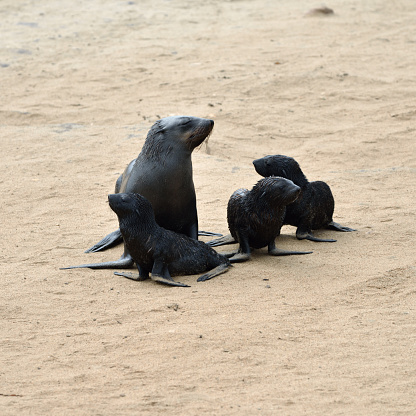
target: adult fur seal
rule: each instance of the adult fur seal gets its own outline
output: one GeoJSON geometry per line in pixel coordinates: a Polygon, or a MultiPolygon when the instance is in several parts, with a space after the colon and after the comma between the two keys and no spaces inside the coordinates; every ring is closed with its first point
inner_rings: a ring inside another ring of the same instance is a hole
{"type": "Polygon", "coordinates": [[[350,232],[356,230],[341,225],[333,221],[334,203],[334,199],[330,188],[325,182],[319,181],[309,182],[303,173],[297,161],[291,157],[280,155],[271,155],[252,161],[256,170],[260,175],[265,177],[277,175],[289,179],[301,188],[301,195],[294,202],[287,206],[284,224],[288,224],[297,227],[296,236],[299,240],[306,239],[318,242],[334,242],[337,240],[329,239],[321,239],[316,237],[312,234],[312,230],[323,228],[329,228],[337,231],[350,232]]]}
{"type": "Polygon", "coordinates": [[[308,254],[312,252],[289,251],[277,249],[275,245],[275,239],[279,236],[286,210],[286,206],[296,200],[300,193],[300,188],[291,181],[280,177],[268,177],[257,182],[251,191],[244,189],[237,189],[230,198],[227,209],[227,216],[228,224],[231,235],[209,242],[212,247],[231,243],[235,241],[239,242],[239,249],[237,253],[230,253],[230,262],[241,262],[250,259],[251,248],[258,249],[267,246],[269,255],[277,255],[308,254]]]}
{"type": "Polygon", "coordinates": [[[153,209],[149,201],[139,194],[125,193],[108,195],[109,205],[117,215],[122,236],[128,251],[136,264],[139,271],[139,276],[128,273],[115,273],[135,280],[144,280],[148,278],[150,271],[152,280],[174,286],[188,286],[174,281],[171,276],[189,274],[207,273],[199,277],[198,281],[205,281],[225,272],[231,266],[228,258],[219,254],[214,250],[202,242],[184,235],[162,228],[156,223],[153,209]]]}
{"type": "MultiPolygon", "coordinates": [[[[130,162],[123,173],[116,182],[115,193],[139,193],[148,199],[152,205],[155,215],[156,221],[161,227],[184,234],[194,239],[198,239],[198,222],[191,156],[193,150],[205,140],[211,134],[215,121],[196,117],[180,116],[173,116],[159,120],[151,127],[141,151],[137,158],[130,162]]],[[[106,249],[122,242],[122,235],[120,230],[115,230],[85,252],[96,252],[106,249]]],[[[124,255],[118,260],[104,263],[90,264],[89,268],[123,268],[131,266],[133,262],[125,246],[124,255]]],[[[216,235],[211,232],[207,235],[216,235]]]]}

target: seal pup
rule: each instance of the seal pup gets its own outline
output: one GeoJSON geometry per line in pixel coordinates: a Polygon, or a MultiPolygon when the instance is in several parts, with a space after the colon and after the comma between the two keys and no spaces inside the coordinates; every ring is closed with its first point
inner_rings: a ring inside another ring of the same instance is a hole
{"type": "MultiPolygon", "coordinates": [[[[108,199],[111,209],[117,214],[121,233],[125,244],[130,255],[139,270],[139,274],[135,275],[131,273],[118,272],[114,274],[141,281],[149,278],[149,272],[152,280],[173,286],[180,286],[184,287],[189,286],[175,281],[170,276],[198,274],[208,272],[198,278],[198,282],[205,281],[225,272],[231,267],[228,258],[218,253],[203,242],[161,227],[157,224],[152,206],[146,198],[138,194],[129,193],[109,194],[108,199]]],[[[89,267],[92,265],[81,265],[76,267],[89,267]]]]}
{"type": "MultiPolygon", "coordinates": [[[[157,223],[164,228],[184,234],[194,239],[198,239],[198,221],[191,155],[194,149],[198,146],[211,134],[214,124],[213,120],[184,116],[171,116],[159,120],[151,127],[141,151],[137,158],[130,162],[121,176],[116,180],[115,193],[139,193],[148,199],[152,205],[157,223]]],[[[121,233],[119,229],[105,236],[100,242],[90,248],[85,252],[98,252],[114,246],[123,241],[121,233]]],[[[124,255],[118,260],[106,263],[97,268],[125,268],[134,264],[125,246],[124,255]]],[[[213,232],[207,235],[215,235],[213,232]]]]}
{"type": "Polygon", "coordinates": [[[312,230],[326,228],[338,231],[346,232],[357,231],[354,229],[343,226],[333,221],[334,203],[334,199],[330,188],[325,182],[319,181],[309,182],[303,173],[297,161],[291,157],[280,155],[270,155],[259,159],[254,160],[253,164],[257,173],[264,177],[275,176],[280,176],[288,179],[301,188],[301,195],[292,203],[287,206],[284,224],[288,224],[297,227],[296,236],[299,240],[305,239],[318,242],[337,242],[333,239],[321,239],[314,236],[312,230]]]}
{"type": "Polygon", "coordinates": [[[237,241],[240,249],[236,252],[225,254],[230,257],[230,263],[247,261],[250,257],[251,248],[256,249],[268,246],[268,254],[276,256],[299,254],[308,254],[313,252],[286,251],[276,248],[275,239],[279,236],[286,210],[286,206],[296,200],[300,193],[300,187],[287,179],[279,177],[269,177],[258,181],[251,191],[242,188],[235,191],[230,197],[227,208],[227,216],[228,224],[231,235],[209,242],[209,246],[217,246],[231,243],[237,241]]]}

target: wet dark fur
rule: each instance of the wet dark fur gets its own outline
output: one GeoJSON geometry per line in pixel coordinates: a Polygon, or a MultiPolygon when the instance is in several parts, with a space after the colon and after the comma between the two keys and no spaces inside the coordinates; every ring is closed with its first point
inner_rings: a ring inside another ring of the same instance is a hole
{"type": "Polygon", "coordinates": [[[287,206],[284,220],[284,224],[288,224],[297,227],[297,238],[302,239],[306,238],[315,241],[325,241],[332,242],[337,240],[323,239],[318,239],[312,235],[312,230],[323,228],[329,228],[341,231],[353,231],[353,229],[341,226],[333,222],[334,200],[330,187],[324,182],[320,181],[309,182],[303,173],[298,163],[293,158],[281,155],[276,155],[272,156],[266,156],[253,162],[255,169],[260,175],[265,177],[274,176],[280,176],[290,180],[301,188],[301,193],[297,200],[287,206]]]}
{"type": "MultiPolygon", "coordinates": [[[[202,242],[160,227],[156,222],[153,210],[149,201],[141,195],[129,193],[130,194],[117,194],[109,195],[110,206],[118,216],[120,228],[124,240],[128,250],[139,270],[141,280],[145,279],[152,271],[152,279],[155,271],[156,263],[159,262],[167,267],[167,275],[163,273],[162,280],[154,279],[170,284],[169,277],[179,275],[191,275],[206,272],[221,266],[221,272],[226,271],[230,265],[229,260],[202,242]]],[[[205,275],[200,277],[198,281],[207,280],[205,275]]],[[[216,273],[208,277],[213,278],[216,273]]]]}
{"type": "MultiPolygon", "coordinates": [[[[123,173],[116,182],[115,193],[138,193],[146,197],[151,202],[157,222],[160,226],[186,235],[194,239],[198,239],[198,222],[195,191],[194,187],[191,156],[193,150],[198,146],[211,134],[215,122],[211,120],[185,116],[166,117],[158,121],[151,127],[141,151],[137,158],[130,162],[123,173]]],[[[123,239],[120,230],[116,230],[105,237],[85,252],[94,252],[101,251],[121,243],[123,239]]],[[[132,265],[132,260],[125,246],[124,254],[120,260],[103,264],[89,264],[89,268],[123,268],[132,265]]],[[[218,235],[200,231],[201,235],[218,235]]]]}
{"type": "MultiPolygon", "coordinates": [[[[198,224],[195,189],[194,190],[191,156],[193,149],[201,144],[212,132],[214,122],[210,120],[184,116],[162,118],[151,127],[141,151],[137,158],[131,162],[116,182],[115,193],[138,193],[146,197],[152,203],[157,223],[164,228],[179,232],[197,239],[198,224]]],[[[108,243],[104,237],[104,243],[99,242],[86,252],[99,251],[109,247],[108,243]]]]}
{"type": "Polygon", "coordinates": [[[238,261],[244,261],[248,259],[250,255],[251,248],[258,249],[267,246],[270,255],[307,254],[303,252],[295,252],[279,250],[275,248],[275,238],[280,235],[280,232],[286,212],[286,206],[294,201],[298,196],[301,189],[289,180],[279,177],[270,177],[261,180],[255,185],[251,191],[244,189],[239,189],[232,194],[228,203],[227,212],[227,216],[229,228],[232,238],[240,244],[238,255],[234,255],[230,258],[231,262],[238,261]]]}

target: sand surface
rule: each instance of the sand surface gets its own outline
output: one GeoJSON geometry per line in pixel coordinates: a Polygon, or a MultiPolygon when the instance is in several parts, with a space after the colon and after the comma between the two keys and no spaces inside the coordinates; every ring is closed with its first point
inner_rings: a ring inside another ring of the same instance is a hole
{"type": "Polygon", "coordinates": [[[74,0],[3,0],[0,4],[0,38],[1,264],[0,415],[23,415],[412,415],[416,414],[416,323],[415,196],[416,186],[416,3],[412,0],[334,0],[327,4],[335,15],[304,15],[319,3],[306,1],[74,0]],[[196,283],[197,275],[179,278],[192,288],[170,288],[150,281],[136,282],[114,276],[112,270],[58,270],[63,266],[119,258],[122,246],[95,255],[82,252],[118,225],[106,201],[119,175],[140,150],[150,126],[159,118],[178,113],[215,119],[215,128],[207,144],[194,152],[193,161],[200,229],[227,233],[226,208],[230,194],[239,187],[251,188],[260,178],[250,162],[267,154],[285,154],[296,158],[309,179],[327,181],[336,199],[334,220],[359,230],[353,233],[317,232],[318,236],[338,239],[335,244],[295,240],[295,227],[284,226],[276,245],[285,249],[314,250],[309,256],[270,257],[265,249],[256,251],[248,263],[236,265],[231,271],[206,283],[196,283]]]}

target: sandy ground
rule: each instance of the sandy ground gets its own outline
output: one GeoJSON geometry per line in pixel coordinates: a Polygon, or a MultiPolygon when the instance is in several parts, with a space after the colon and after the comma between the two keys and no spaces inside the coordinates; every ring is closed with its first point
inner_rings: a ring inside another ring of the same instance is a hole
{"type": "Polygon", "coordinates": [[[191,415],[416,415],[415,317],[416,295],[415,224],[416,156],[415,151],[416,111],[416,3],[412,0],[332,0],[333,16],[304,16],[320,4],[306,1],[197,1],[3,0],[0,4],[0,119],[2,244],[1,263],[0,415],[101,415],[152,414],[191,415]],[[273,258],[264,250],[256,251],[251,260],[206,283],[196,283],[196,276],[181,277],[191,288],[170,288],[150,281],[136,282],[114,276],[112,270],[58,270],[62,266],[119,258],[121,246],[102,253],[86,254],[82,251],[117,227],[117,219],[105,201],[126,164],[139,153],[147,132],[156,119],[176,113],[215,119],[215,129],[208,142],[192,155],[200,228],[227,233],[226,206],[231,192],[240,187],[251,188],[259,179],[250,162],[267,154],[287,154],[297,159],[310,180],[325,180],[331,187],[336,200],[335,221],[359,230],[353,233],[317,232],[317,236],[338,238],[336,244],[296,241],[294,227],[284,227],[276,245],[284,249],[314,250],[312,255],[273,258]]]}

